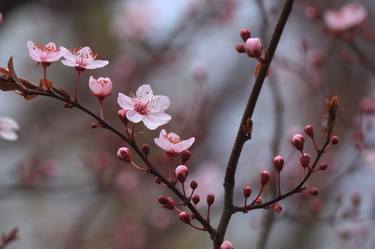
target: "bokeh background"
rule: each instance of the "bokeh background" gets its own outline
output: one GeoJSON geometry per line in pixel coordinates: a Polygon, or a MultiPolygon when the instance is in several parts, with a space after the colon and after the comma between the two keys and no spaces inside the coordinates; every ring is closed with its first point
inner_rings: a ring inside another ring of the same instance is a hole
{"type": "MultiPolygon", "coordinates": [[[[169,96],[172,103],[168,111],[174,118],[164,129],[178,133],[183,138],[196,137],[190,166],[191,178],[199,182],[198,192],[203,200],[208,193],[216,193],[212,223],[216,224],[222,207],[222,184],[225,168],[243,110],[253,82],[255,61],[235,51],[234,46],[240,42],[239,30],[245,27],[250,29],[253,35],[268,40],[282,3],[275,0],[91,0],[47,0],[9,1],[0,0],[0,9],[3,19],[0,25],[0,65],[5,67],[9,57],[13,56],[18,75],[36,82],[42,77],[42,68],[29,58],[26,46],[28,40],[43,43],[54,41],[57,45],[71,48],[89,46],[110,64],[106,68],[84,72],[82,79],[81,102],[95,112],[99,109],[96,99],[89,92],[87,81],[90,75],[111,77],[114,85],[113,95],[105,100],[105,118],[121,130],[121,124],[117,117],[116,92],[134,93],[140,84],[151,84],[155,93],[169,96]]],[[[283,187],[285,191],[299,180],[301,169],[289,141],[291,135],[310,123],[314,125],[317,134],[323,134],[322,125],[325,99],[335,94],[340,97],[340,118],[336,132],[340,137],[340,145],[325,157],[330,167],[324,172],[318,172],[308,184],[322,189],[320,197],[298,196],[282,202],[283,212],[276,216],[269,209],[234,215],[226,237],[238,248],[375,248],[374,226],[375,222],[375,158],[373,124],[375,116],[371,111],[363,112],[364,105],[374,105],[375,74],[348,44],[347,40],[330,35],[320,21],[308,17],[307,9],[312,6],[317,7],[322,15],[326,9],[336,9],[349,2],[341,0],[325,1],[297,1],[282,38],[255,112],[253,139],[244,148],[239,165],[236,190],[238,203],[242,203],[241,193],[245,183],[257,190],[259,171],[272,168],[272,157],[278,153],[288,159],[283,174],[283,187]]],[[[15,226],[20,229],[20,239],[8,247],[14,249],[108,249],[211,248],[209,237],[182,224],[175,213],[161,208],[157,201],[158,197],[170,192],[154,183],[153,179],[118,161],[114,153],[124,144],[105,130],[90,128],[92,120],[77,110],[64,108],[62,103],[42,97],[27,101],[15,94],[0,92],[0,116],[9,116],[17,120],[21,127],[17,142],[0,141],[0,231],[4,232],[15,226]]],[[[368,17],[363,30],[352,33],[352,39],[375,64],[374,15],[374,1],[358,1],[367,8],[368,17]]],[[[49,79],[71,92],[74,86],[74,70],[55,62],[48,70],[49,79]]],[[[163,171],[167,162],[163,152],[152,143],[159,131],[147,131],[142,125],[137,127],[139,143],[150,143],[151,157],[163,171]]]]}

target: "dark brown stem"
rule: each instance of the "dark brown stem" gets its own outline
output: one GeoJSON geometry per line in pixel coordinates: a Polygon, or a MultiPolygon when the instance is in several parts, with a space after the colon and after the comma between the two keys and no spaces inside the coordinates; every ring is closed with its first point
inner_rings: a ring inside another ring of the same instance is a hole
{"type": "Polygon", "coordinates": [[[270,65],[287,21],[291,12],[294,0],[285,0],[282,9],[275,27],[268,47],[266,51],[266,61],[262,63],[261,68],[255,82],[245,109],[229,160],[224,181],[224,187],[225,191],[224,198],[224,206],[217,231],[217,234],[214,240],[214,249],[219,249],[222,242],[223,242],[226,231],[232,215],[234,207],[233,202],[233,194],[235,183],[235,176],[238,162],[244,143],[251,138],[251,130],[249,133],[242,130],[243,125],[250,122],[261,90],[270,65]]]}

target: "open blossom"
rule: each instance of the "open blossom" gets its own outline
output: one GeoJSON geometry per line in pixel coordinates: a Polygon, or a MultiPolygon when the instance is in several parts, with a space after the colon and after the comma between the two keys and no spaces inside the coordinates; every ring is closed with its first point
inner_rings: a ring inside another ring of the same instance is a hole
{"type": "Polygon", "coordinates": [[[356,27],[363,23],[367,17],[367,11],[364,6],[359,3],[351,3],[344,5],[340,10],[329,10],[325,12],[324,17],[324,21],[328,28],[334,31],[346,31],[356,27]]]}
{"type": "Polygon", "coordinates": [[[141,85],[136,92],[136,96],[130,97],[125,95],[121,93],[118,94],[118,103],[126,112],[126,118],[134,123],[138,123],[142,121],[148,129],[153,130],[162,125],[166,124],[171,120],[171,116],[163,112],[170,106],[170,99],[166,96],[158,95],[154,95],[152,90],[149,85],[141,85]]]}
{"type": "Polygon", "coordinates": [[[223,242],[220,248],[221,249],[234,249],[234,248],[231,242],[227,240],[223,242]]]}
{"type": "Polygon", "coordinates": [[[65,52],[64,56],[63,54],[64,60],[60,61],[66,66],[73,67],[80,71],[84,71],[86,69],[94,69],[101,68],[109,64],[110,63],[106,60],[95,60],[97,56],[97,54],[92,52],[90,48],[86,46],[78,50],[79,49],[74,49],[71,51],[65,48],[60,48],[65,51],[65,52]]]}
{"type": "Polygon", "coordinates": [[[185,150],[189,149],[192,145],[194,143],[195,139],[196,138],[192,137],[186,140],[181,140],[179,136],[176,134],[172,132],[168,134],[167,133],[163,128],[160,133],[159,138],[154,138],[154,142],[161,148],[169,153],[169,154],[174,155],[182,152],[185,150]]]}
{"type": "Polygon", "coordinates": [[[89,81],[89,87],[92,93],[99,98],[103,99],[105,97],[111,95],[112,89],[112,82],[110,78],[106,77],[100,77],[96,79],[92,76],[90,76],[89,81]]]}
{"type": "Polygon", "coordinates": [[[19,127],[18,123],[14,120],[8,117],[0,117],[0,137],[2,137],[4,139],[12,141],[17,139],[18,137],[17,133],[16,132],[19,128],[19,127]]]}
{"type": "Polygon", "coordinates": [[[58,48],[56,47],[55,43],[51,42],[47,43],[46,45],[36,44],[32,41],[27,41],[27,46],[29,53],[30,57],[35,61],[46,65],[52,64],[50,63],[60,60],[60,59],[63,55],[64,57],[65,51],[62,47],[58,48]]]}

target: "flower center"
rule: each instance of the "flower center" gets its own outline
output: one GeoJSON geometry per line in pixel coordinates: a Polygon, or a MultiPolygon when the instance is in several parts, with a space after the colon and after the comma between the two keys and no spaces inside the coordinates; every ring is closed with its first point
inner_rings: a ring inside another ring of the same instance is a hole
{"type": "Polygon", "coordinates": [[[54,53],[60,51],[60,49],[55,47],[51,45],[47,46],[40,44],[38,44],[34,45],[44,53],[49,54],[54,53]]]}
{"type": "Polygon", "coordinates": [[[166,135],[163,137],[173,144],[176,144],[180,142],[181,141],[180,138],[176,137],[172,137],[168,135],[166,135]]]}
{"type": "Polygon", "coordinates": [[[109,81],[105,79],[101,79],[96,81],[100,84],[101,87],[104,87],[108,82],[109,81]]]}
{"type": "Polygon", "coordinates": [[[135,100],[134,109],[137,112],[143,115],[147,114],[148,112],[149,114],[149,108],[148,103],[150,102],[146,101],[148,102],[143,102],[139,100],[135,100]]]}

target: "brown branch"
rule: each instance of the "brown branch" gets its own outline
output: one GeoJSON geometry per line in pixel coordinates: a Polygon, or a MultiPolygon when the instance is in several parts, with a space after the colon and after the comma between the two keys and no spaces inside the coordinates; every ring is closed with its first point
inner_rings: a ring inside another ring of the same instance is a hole
{"type": "Polygon", "coordinates": [[[224,198],[224,206],[217,231],[216,237],[214,241],[214,249],[219,249],[222,242],[223,242],[226,231],[234,209],[233,202],[233,195],[235,183],[235,176],[238,162],[243,146],[251,137],[251,130],[243,131],[243,125],[251,123],[252,116],[261,90],[270,65],[287,21],[291,12],[294,0],[285,0],[282,9],[275,27],[268,47],[266,51],[266,59],[264,63],[262,63],[259,73],[256,79],[243,115],[232,150],[227,167],[224,182],[225,195],[224,198]]]}

